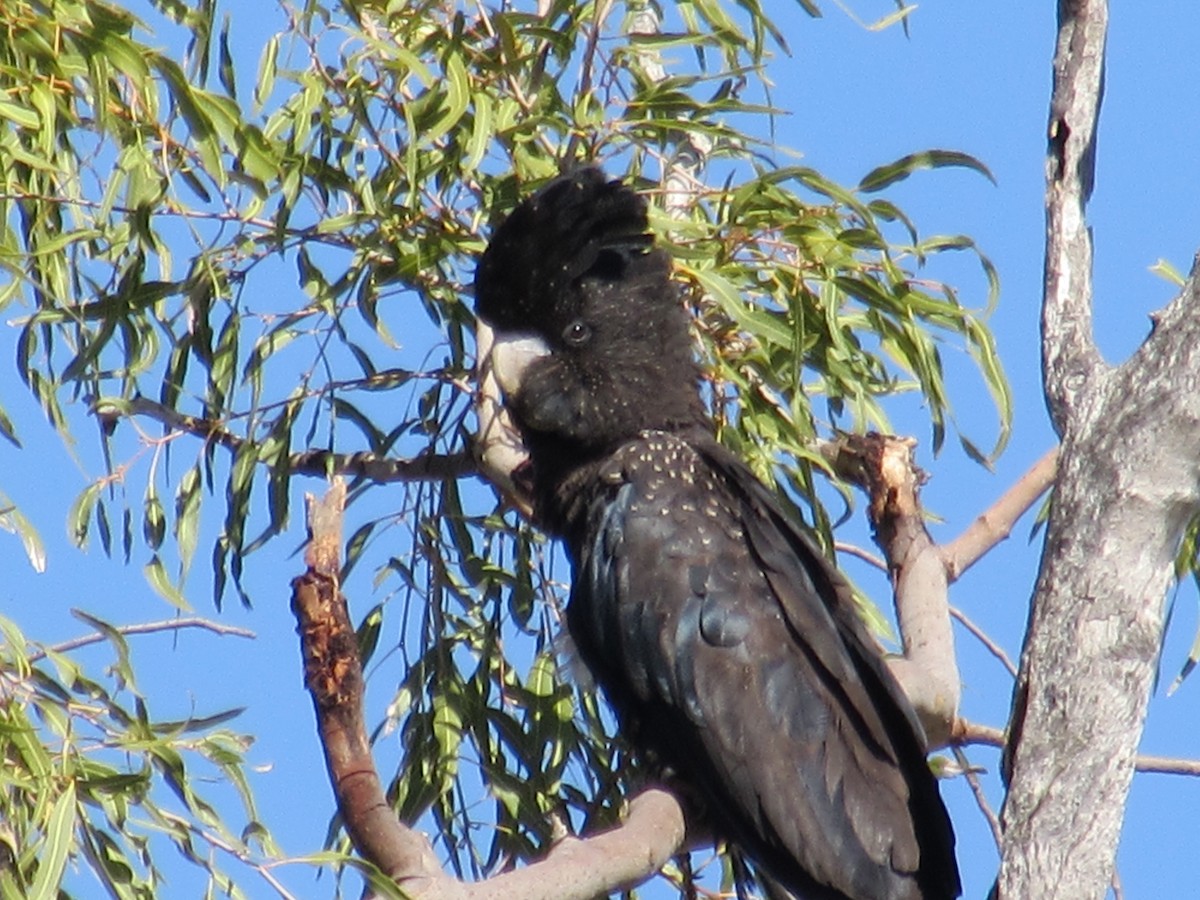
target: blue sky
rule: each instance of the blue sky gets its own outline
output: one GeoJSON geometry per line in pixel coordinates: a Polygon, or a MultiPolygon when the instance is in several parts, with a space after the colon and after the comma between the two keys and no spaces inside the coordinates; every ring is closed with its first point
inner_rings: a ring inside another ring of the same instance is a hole
{"type": "MultiPolygon", "coordinates": [[[[893,412],[896,428],[923,439],[921,462],[932,476],[924,502],[943,521],[931,527],[936,540],[954,537],[1055,441],[1041,400],[1037,327],[1043,242],[1043,160],[1054,31],[1054,2],[983,4],[927,0],[911,19],[910,31],[866,32],[830,4],[825,18],[814,22],[786,4],[773,3],[793,53],[773,66],[776,104],[793,113],[779,123],[779,143],[803,152],[804,162],[849,185],[875,166],[926,147],[962,150],[981,158],[996,176],[997,185],[965,170],[920,175],[888,192],[916,220],[924,234],[963,232],[972,235],[1001,271],[1002,297],[992,321],[1015,396],[1014,438],[990,475],[948,443],[940,458],[931,459],[921,411],[899,403],[893,412]]],[[[1096,325],[1101,349],[1113,363],[1123,359],[1147,333],[1148,313],[1171,299],[1173,288],[1147,269],[1162,257],[1185,272],[1200,242],[1200,23],[1191,2],[1116,4],[1111,19],[1107,89],[1099,139],[1097,186],[1090,210],[1096,249],[1096,325]]],[[[197,633],[141,637],[132,644],[142,686],[160,717],[207,713],[231,706],[249,707],[238,726],[260,737],[249,758],[260,768],[254,782],[264,819],[290,853],[318,850],[333,805],[301,676],[286,582],[301,566],[287,555],[303,537],[296,515],[293,533],[247,567],[256,607],[248,612],[229,602],[220,620],[254,629],[255,643],[197,633]]],[[[94,446],[80,446],[89,473],[80,473],[9,368],[0,371],[0,389],[27,449],[0,446],[0,486],[19,503],[46,539],[50,565],[40,576],[28,569],[16,540],[0,534],[0,610],[40,640],[56,641],[84,630],[65,611],[77,605],[119,623],[165,618],[171,612],[148,588],[137,565],[126,568],[98,552],[78,553],[66,542],[65,510],[99,465],[94,446]]],[[[1200,870],[1192,856],[1200,781],[1149,774],[1135,779],[1118,864],[1127,899],[1194,896],[1200,870]]],[[[1017,658],[1039,554],[1027,522],[953,588],[951,599],[1017,658]]],[[[1200,684],[1193,679],[1168,699],[1160,687],[1152,701],[1143,751],[1161,755],[1200,756],[1200,684]]],[[[983,897],[995,873],[996,854],[988,831],[961,779],[943,786],[957,829],[967,897],[983,897]]],[[[1002,727],[1010,699],[1008,676],[972,637],[958,630],[966,717],[1002,727]]],[[[227,5],[235,19],[234,47],[245,78],[252,77],[265,36],[277,26],[273,3],[227,5]]],[[[962,381],[950,387],[962,428],[987,446],[995,427],[994,413],[969,365],[951,365],[962,381]]],[[[1163,652],[1163,686],[1173,679],[1192,641],[1197,621],[1196,591],[1187,585],[1176,595],[1174,621],[1163,652]]],[[[997,810],[1001,799],[994,751],[976,747],[970,757],[991,772],[984,781],[997,810]]],[[[328,896],[330,880],[314,887],[299,867],[284,876],[300,896],[328,896]]],[[[983,282],[964,259],[961,281],[967,303],[982,304],[983,282]]],[[[866,21],[891,11],[889,0],[858,0],[851,4],[866,21]]],[[[855,569],[864,587],[886,603],[887,589],[881,578],[855,569]]],[[[385,703],[396,680],[385,672],[371,688],[374,700],[385,703]]],[[[193,604],[201,614],[211,613],[208,588],[198,576],[193,604]]],[[[0,329],[0,357],[12,358],[15,333],[0,329]]],[[[169,896],[197,895],[185,872],[169,896]]],[[[854,522],[844,538],[868,545],[863,523],[854,522]]],[[[364,578],[357,599],[359,614],[374,602],[364,578]]],[[[262,883],[247,882],[252,896],[274,896],[262,883]]],[[[294,487],[294,510],[301,491],[320,488],[314,480],[294,487]]],[[[99,665],[108,658],[103,650],[83,655],[99,665]]]]}

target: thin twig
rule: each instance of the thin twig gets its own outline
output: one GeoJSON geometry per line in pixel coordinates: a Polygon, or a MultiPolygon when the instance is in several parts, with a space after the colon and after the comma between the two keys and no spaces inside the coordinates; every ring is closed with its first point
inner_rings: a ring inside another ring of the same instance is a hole
{"type": "MultiPolygon", "coordinates": [[[[187,628],[195,628],[209,631],[221,636],[233,636],[253,639],[257,637],[253,631],[235,626],[224,625],[207,619],[192,616],[154,622],[112,627],[114,631],[124,636],[183,630],[187,628]]],[[[99,632],[93,632],[28,654],[29,662],[36,662],[46,657],[50,652],[63,653],[106,640],[109,635],[99,632]]]]}
{"type": "Polygon", "coordinates": [[[198,837],[216,849],[230,855],[241,863],[254,870],[275,889],[283,900],[299,900],[268,870],[274,866],[291,862],[291,860],[283,860],[277,863],[267,864],[254,859],[248,851],[240,848],[221,837],[195,825],[183,817],[166,811],[161,812],[175,827],[198,837]]]}
{"type": "Polygon", "coordinates": [[[1135,767],[1137,771],[1150,773],[1200,776],[1200,760],[1192,760],[1139,754],[1136,758],[1135,767]]]}
{"type": "MultiPolygon", "coordinates": [[[[1006,742],[1004,730],[960,719],[956,723],[951,742],[953,746],[980,745],[1004,748],[1006,742]]],[[[1139,754],[1136,756],[1135,769],[1139,772],[1200,777],[1200,760],[1139,754]]]]}
{"type": "Polygon", "coordinates": [[[997,644],[976,624],[957,607],[950,606],[950,615],[955,618],[999,660],[1014,678],[1017,673],[1017,668],[1003,648],[997,644]]]}
{"type": "Polygon", "coordinates": [[[971,767],[970,762],[965,753],[958,745],[952,748],[956,761],[961,769],[979,808],[990,828],[997,848],[1002,847],[1003,833],[1000,823],[987,798],[977,774],[971,767]]]}
{"type": "Polygon", "coordinates": [[[888,570],[887,565],[881,558],[858,546],[847,542],[835,541],[834,546],[837,551],[857,558],[886,573],[888,570]]]}

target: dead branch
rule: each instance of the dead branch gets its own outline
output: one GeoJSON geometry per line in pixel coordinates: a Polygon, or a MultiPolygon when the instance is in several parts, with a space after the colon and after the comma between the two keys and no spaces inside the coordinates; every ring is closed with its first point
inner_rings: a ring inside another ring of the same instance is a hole
{"type": "Polygon", "coordinates": [[[1058,447],[1045,454],[987,510],[979,516],[959,537],[943,545],[940,550],[949,580],[954,582],[972,565],[996,545],[1007,538],[1015,524],[1053,483],[1057,471],[1058,447]]]}
{"type": "Polygon", "coordinates": [[[568,837],[558,841],[544,858],[524,868],[474,884],[462,883],[444,872],[425,836],[401,823],[389,805],[373,760],[363,715],[364,682],[356,637],[339,583],[343,507],[346,493],[344,482],[337,478],[324,499],[308,498],[309,541],[305,551],[306,573],[293,581],[292,605],[301,638],[306,686],[311,693],[326,764],[340,812],[355,849],[417,900],[582,900],[634,886],[656,872],[679,850],[685,840],[685,814],[674,794],[663,788],[648,788],[630,800],[626,818],[613,829],[583,838],[568,837]]]}
{"type": "Polygon", "coordinates": [[[344,482],[338,478],[322,500],[307,495],[309,539],[305,555],[307,572],[293,581],[292,609],[298,620],[306,685],[312,697],[328,772],[349,835],[359,853],[401,884],[442,877],[442,872],[426,838],[401,824],[388,804],[372,758],[362,710],[364,684],[356,637],[339,584],[343,505],[346,492],[344,482]]]}
{"type": "MultiPolygon", "coordinates": [[[[844,436],[822,445],[821,451],[840,476],[862,487],[869,497],[868,514],[876,541],[884,551],[905,655],[888,660],[890,667],[919,714],[932,748],[946,743],[953,731],[960,689],[950,617],[955,616],[1015,675],[1015,668],[1008,656],[963,614],[948,605],[948,585],[1011,532],[1014,524],[1052,484],[1056,471],[1057,449],[1046,454],[958,538],[946,545],[936,545],[926,529],[919,491],[926,478],[913,459],[914,439],[872,434],[844,436]]],[[[838,548],[882,567],[881,563],[860,549],[840,544],[838,548]]]]}
{"type": "MultiPolygon", "coordinates": [[[[471,453],[439,454],[421,454],[410,459],[393,459],[366,452],[348,454],[317,450],[290,453],[286,467],[293,474],[327,477],[331,474],[367,479],[380,483],[447,480],[477,474],[477,465],[471,453]]],[[[138,397],[128,402],[129,413],[158,421],[173,431],[192,435],[225,448],[235,453],[248,443],[246,439],[227,430],[223,422],[184,414],[147,398],[138,397]]]]}
{"type": "Polygon", "coordinates": [[[931,747],[945,745],[955,720],[961,690],[949,613],[947,573],[938,548],[926,530],[918,490],[926,478],[913,461],[914,440],[876,434],[846,435],[827,447],[826,454],[837,472],[865,489],[869,497],[868,514],[876,540],[886,556],[905,656],[888,660],[891,669],[919,715],[931,747]]]}
{"type": "Polygon", "coordinates": [[[1060,437],[1066,433],[1068,418],[1077,398],[1094,390],[1096,380],[1104,377],[1108,370],[1095,346],[1092,327],[1092,237],[1085,210],[1094,185],[1096,135],[1104,78],[1104,58],[1108,15],[1107,0],[1079,0],[1059,4],[1059,31],[1054,63],[1054,82],[1048,123],[1045,278],[1042,314],[1042,356],[1046,398],[1053,424],[1060,437]]]}

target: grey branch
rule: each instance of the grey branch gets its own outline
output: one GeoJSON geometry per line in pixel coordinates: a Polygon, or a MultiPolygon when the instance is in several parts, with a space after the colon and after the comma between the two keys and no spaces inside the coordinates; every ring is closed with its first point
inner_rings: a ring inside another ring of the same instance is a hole
{"type": "MultiPolygon", "coordinates": [[[[192,628],[205,630],[221,636],[234,636],[252,639],[256,637],[255,633],[247,629],[223,624],[199,617],[192,616],[159,621],[112,627],[113,631],[124,636],[158,633],[168,631],[178,631],[192,628]]],[[[45,658],[48,652],[64,653],[106,640],[109,635],[99,632],[93,632],[54,645],[48,648],[30,653],[27,658],[31,663],[45,658]]]]}
{"type": "Polygon", "coordinates": [[[868,514],[876,541],[886,557],[904,652],[902,657],[888,659],[889,667],[921,718],[931,748],[946,744],[956,718],[961,689],[949,612],[947,571],[937,547],[924,527],[924,513],[919,500],[919,488],[925,477],[913,461],[914,440],[876,434],[847,435],[821,449],[839,473],[864,488],[870,499],[868,514]]]}
{"type": "MultiPolygon", "coordinates": [[[[953,614],[1013,672],[1013,667],[1006,654],[961,613],[950,608],[947,587],[967,568],[1008,535],[1016,521],[1036,502],[1054,480],[1056,450],[1045,455],[959,537],[945,546],[936,544],[927,531],[918,489],[926,478],[913,459],[915,440],[874,434],[858,436],[846,435],[819,448],[837,472],[865,490],[870,498],[868,512],[875,538],[886,558],[904,651],[903,657],[889,659],[889,666],[921,718],[931,747],[945,745],[956,727],[957,705],[961,690],[950,618],[953,614]]],[[[862,550],[840,545],[839,549],[881,565],[862,550]]]]}
{"type": "Polygon", "coordinates": [[[547,857],[527,867],[468,887],[464,896],[468,900],[585,900],[634,887],[659,870],[684,843],[685,822],[682,808],[673,794],[662,788],[647,788],[629,800],[627,815],[618,827],[583,838],[567,837],[553,847],[547,857]]]}
{"type": "Polygon", "coordinates": [[[972,565],[997,544],[1008,537],[1015,524],[1053,483],[1057,470],[1058,448],[1053,448],[1037,461],[999,500],[983,513],[957,538],[941,546],[941,553],[949,579],[954,582],[972,565]]]}
{"type": "Polygon", "coordinates": [[[1085,212],[1094,179],[1096,128],[1102,94],[1105,44],[1108,17],[1106,0],[1073,0],[1059,3],[1059,36],[1053,65],[1054,82],[1048,127],[1046,214],[1045,291],[1042,318],[1042,348],[1046,398],[1054,426],[1060,435],[1064,434],[1068,411],[1081,391],[1105,370],[1092,337],[1092,243],[1085,212]]]}
{"type": "MultiPolygon", "coordinates": [[[[1139,772],[1200,777],[1200,760],[1142,754],[1138,754],[1135,759],[1135,769],[1139,772]]],[[[960,719],[952,741],[953,746],[981,745],[1004,749],[1007,743],[1004,730],[960,719]]]]}
{"type": "Polygon", "coordinates": [[[834,548],[837,552],[852,556],[883,572],[887,572],[888,567],[886,562],[863,548],[847,542],[839,541],[835,541],[834,548]]]}
{"type": "Polygon", "coordinates": [[[975,638],[981,642],[990,653],[997,658],[1009,673],[1015,677],[1017,673],[1017,669],[1003,648],[997,644],[971,619],[959,609],[951,606],[950,614],[962,624],[975,638]]]}
{"type": "Polygon", "coordinates": [[[955,745],[952,749],[956,762],[961,770],[976,801],[977,805],[988,824],[997,848],[1002,846],[1003,836],[999,820],[992,807],[987,797],[977,771],[972,768],[969,760],[960,746],[955,745]]]}

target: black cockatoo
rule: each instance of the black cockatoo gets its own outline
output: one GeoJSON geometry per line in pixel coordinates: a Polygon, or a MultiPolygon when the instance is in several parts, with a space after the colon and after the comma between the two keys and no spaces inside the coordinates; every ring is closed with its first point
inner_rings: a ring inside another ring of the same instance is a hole
{"type": "Polygon", "coordinates": [[[699,370],[669,256],[654,245],[642,197],[593,167],[557,179],[518,206],[496,231],[478,265],[475,282],[477,313],[497,331],[491,362],[531,457],[535,515],[542,527],[565,542],[574,574],[566,621],[579,653],[605,691],[635,749],[673,772],[701,799],[709,829],[736,844],[776,885],[809,900],[948,900],[960,894],[953,833],[927,760],[921,727],[853,607],[845,581],[811,538],[742,462],[717,442],[699,391],[699,370]]]}

